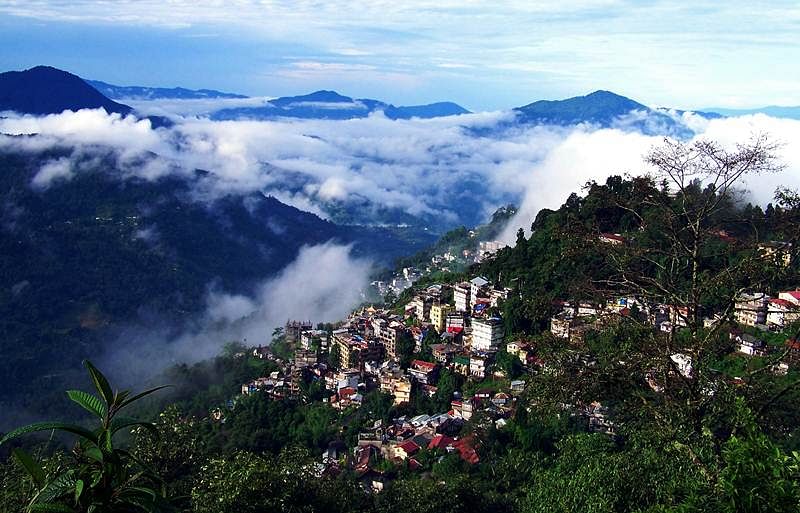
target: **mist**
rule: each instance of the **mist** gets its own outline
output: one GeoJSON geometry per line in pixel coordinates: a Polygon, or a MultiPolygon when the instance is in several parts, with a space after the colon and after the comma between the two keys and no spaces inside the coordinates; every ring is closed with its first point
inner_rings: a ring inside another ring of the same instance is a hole
{"type": "MultiPolygon", "coordinates": [[[[580,193],[582,187],[590,181],[603,182],[611,175],[641,176],[651,171],[643,159],[651,149],[663,143],[665,138],[614,129],[590,130],[584,127],[573,130],[550,149],[542,159],[531,164],[523,187],[524,195],[517,214],[509,223],[499,238],[510,244],[514,243],[519,228],[529,231],[536,214],[542,209],[557,209],[573,192],[580,193]]],[[[778,187],[800,189],[800,121],[775,118],[759,114],[747,116],[699,121],[695,115],[688,119],[697,130],[703,129],[693,139],[705,139],[716,141],[731,150],[738,143],[744,143],[757,134],[765,134],[780,146],[776,154],[785,167],[781,172],[744,177],[738,185],[746,201],[763,206],[771,202],[778,187]]]]}
{"type": "Polygon", "coordinates": [[[197,362],[217,355],[227,342],[239,342],[251,346],[270,344],[273,329],[284,325],[288,319],[310,320],[314,323],[338,321],[363,301],[362,296],[368,285],[373,262],[353,257],[349,246],[327,243],[302,248],[297,258],[276,276],[258,284],[251,296],[228,293],[208,286],[205,311],[178,328],[157,319],[125,326],[116,339],[107,344],[108,349],[99,363],[119,382],[130,384],[140,383],[154,376],[170,365],[197,362]]]}
{"type": "MultiPolygon", "coordinates": [[[[642,157],[664,139],[629,130],[630,119],[623,119],[612,129],[583,124],[575,127],[529,126],[514,124],[512,112],[489,112],[433,119],[391,120],[378,113],[367,118],[348,120],[211,121],[205,118],[177,116],[174,127],[154,129],[149,121],[91,110],[38,117],[11,114],[1,119],[0,150],[36,152],[53,148],[66,149],[72,153],[42,164],[29,186],[44,190],[83,172],[93,155],[115,154],[122,179],[156,180],[166,175],[182,175],[195,183],[195,201],[209,201],[224,195],[260,191],[299,208],[328,218],[330,201],[394,208],[413,216],[427,216],[449,226],[485,221],[497,207],[511,202],[521,206],[501,237],[511,243],[518,228],[528,229],[541,208],[556,208],[589,181],[604,182],[609,175],[637,175],[648,172],[642,157]],[[467,200],[474,201],[468,212],[456,208],[467,200]],[[202,178],[196,178],[195,169],[208,171],[202,178]]],[[[295,261],[276,277],[253,286],[251,295],[235,295],[209,285],[204,313],[176,327],[154,316],[149,322],[126,326],[111,347],[120,347],[105,356],[107,367],[132,382],[172,363],[197,361],[216,355],[224,343],[235,340],[255,345],[268,343],[273,329],[293,317],[316,322],[341,320],[359,301],[370,274],[371,263],[353,258],[348,247],[327,244],[303,249],[295,261]]],[[[800,121],[757,115],[709,120],[690,114],[673,114],[703,137],[728,145],[748,140],[753,134],[765,133],[782,144],[779,156],[787,168],[782,172],[741,182],[751,201],[764,205],[771,201],[778,185],[800,189],[800,121]]],[[[158,232],[143,230],[136,237],[157,241],[158,232]]]]}

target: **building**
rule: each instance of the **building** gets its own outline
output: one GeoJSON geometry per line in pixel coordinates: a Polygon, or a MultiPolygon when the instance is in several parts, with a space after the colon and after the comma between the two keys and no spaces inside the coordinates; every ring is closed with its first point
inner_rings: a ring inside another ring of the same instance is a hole
{"type": "Polygon", "coordinates": [[[554,337],[564,339],[570,339],[571,330],[579,324],[579,321],[568,315],[561,314],[551,318],[550,327],[550,331],[554,337]]]}
{"type": "Polygon", "coordinates": [[[788,267],[792,261],[792,255],[791,253],[792,247],[791,243],[776,241],[760,243],[758,249],[760,255],[765,259],[776,263],[784,267],[788,267]]]}
{"type": "Polygon", "coordinates": [[[432,385],[436,383],[439,371],[439,365],[435,363],[432,363],[420,360],[413,360],[408,370],[409,375],[416,381],[425,385],[432,385]]]}
{"type": "Polygon", "coordinates": [[[373,324],[376,336],[384,346],[386,354],[389,358],[396,359],[397,357],[397,341],[406,332],[405,327],[402,323],[395,321],[388,322],[390,321],[381,320],[377,325],[373,324]]]}
{"type": "Polygon", "coordinates": [[[478,248],[478,253],[476,261],[479,262],[493,255],[498,251],[508,246],[506,243],[499,241],[480,241],[478,248]]]}
{"type": "Polygon", "coordinates": [[[470,359],[469,355],[462,354],[458,354],[453,357],[452,362],[453,370],[458,374],[465,376],[469,376],[470,366],[470,359]]]}
{"type": "Polygon", "coordinates": [[[766,322],[768,326],[772,326],[781,328],[796,321],[800,318],[800,306],[785,299],[775,298],[769,300],[767,310],[766,322]]]}
{"type": "Polygon", "coordinates": [[[446,326],[446,331],[452,333],[461,333],[466,325],[466,312],[457,311],[447,314],[445,322],[446,326]]]}
{"type": "Polygon", "coordinates": [[[366,340],[359,336],[348,334],[335,334],[334,339],[339,349],[339,365],[343,368],[360,368],[366,361],[381,361],[383,358],[383,352],[384,348],[383,344],[376,340],[366,340]]]}
{"type": "Polygon", "coordinates": [[[483,294],[485,288],[489,283],[487,279],[483,277],[479,276],[474,278],[469,282],[470,286],[470,292],[469,305],[471,310],[478,301],[478,297],[484,297],[483,294]]]}
{"type": "Polygon", "coordinates": [[[469,357],[470,366],[469,369],[469,375],[475,378],[482,379],[486,377],[487,368],[492,364],[492,358],[487,354],[474,354],[469,357]]]}
{"type": "Polygon", "coordinates": [[[328,342],[327,332],[323,330],[305,330],[300,335],[300,347],[306,350],[316,350],[317,348],[321,350],[327,350],[328,342]]]}
{"type": "Polygon", "coordinates": [[[472,350],[483,351],[488,351],[499,347],[504,337],[502,322],[500,318],[495,317],[486,319],[472,319],[472,350]]]}
{"type": "Polygon", "coordinates": [[[677,368],[680,373],[685,377],[690,378],[692,377],[693,365],[692,358],[689,356],[681,353],[677,353],[670,356],[670,358],[677,368]]]}
{"type": "Polygon", "coordinates": [[[751,356],[762,356],[766,355],[766,350],[765,343],[761,340],[749,334],[741,334],[735,336],[734,339],[736,343],[736,350],[737,352],[751,356]]]}
{"type": "Polygon", "coordinates": [[[406,311],[413,310],[414,314],[419,321],[428,321],[430,318],[430,313],[432,302],[429,298],[421,296],[416,296],[413,300],[406,305],[406,311]]]}
{"type": "Polygon", "coordinates": [[[767,295],[761,292],[750,294],[744,293],[737,297],[735,303],[735,318],[738,323],[749,326],[762,325],[766,323],[768,299],[767,295]]]}
{"type": "Polygon", "coordinates": [[[800,307],[800,290],[796,290],[792,291],[780,292],[778,296],[779,299],[785,300],[794,305],[800,307]]]}
{"type": "Polygon", "coordinates": [[[392,394],[394,397],[394,405],[398,405],[406,403],[410,403],[411,399],[412,381],[407,377],[403,377],[393,381],[392,388],[392,394]]]}
{"type": "Polygon", "coordinates": [[[441,333],[445,331],[447,318],[448,314],[454,311],[454,309],[451,305],[437,303],[430,306],[430,321],[434,326],[437,332],[441,333]]]}
{"type": "Polygon", "coordinates": [[[309,350],[303,349],[297,349],[294,354],[294,363],[295,367],[300,368],[311,366],[315,365],[318,360],[316,351],[309,350]]]}
{"type": "Polygon", "coordinates": [[[620,245],[626,242],[625,238],[621,234],[613,233],[602,233],[598,236],[598,240],[603,243],[614,245],[620,245]]]}
{"type": "Polygon", "coordinates": [[[469,312],[471,309],[470,297],[471,299],[471,291],[470,284],[466,282],[463,282],[453,286],[455,310],[458,312],[469,312]]]}
{"type": "Polygon", "coordinates": [[[284,332],[286,341],[291,344],[299,341],[303,331],[311,330],[313,327],[311,321],[303,321],[287,320],[284,332]]]}

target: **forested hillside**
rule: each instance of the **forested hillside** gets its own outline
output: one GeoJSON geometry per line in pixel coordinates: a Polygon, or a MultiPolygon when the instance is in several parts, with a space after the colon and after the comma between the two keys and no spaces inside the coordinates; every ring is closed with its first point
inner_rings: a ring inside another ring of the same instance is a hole
{"type": "Polygon", "coordinates": [[[3,213],[0,240],[0,369],[3,382],[0,401],[7,413],[3,425],[13,424],[16,413],[36,417],[59,406],[52,397],[68,383],[83,382],[80,360],[112,350],[111,343],[124,343],[118,336],[121,327],[133,323],[161,323],[178,328],[203,310],[209,286],[234,293],[248,294],[296,258],[301,247],[333,241],[354,244],[353,254],[387,264],[395,257],[421,247],[428,239],[407,239],[401,230],[339,226],[258,193],[203,199],[201,190],[205,173],[199,170],[192,176],[167,176],[153,181],[127,176],[113,153],[100,151],[67,162],[67,177],[54,179],[48,186],[36,185],[42,169],[73,154],[71,147],[44,152],[8,151],[0,153],[0,203],[3,213]]]}

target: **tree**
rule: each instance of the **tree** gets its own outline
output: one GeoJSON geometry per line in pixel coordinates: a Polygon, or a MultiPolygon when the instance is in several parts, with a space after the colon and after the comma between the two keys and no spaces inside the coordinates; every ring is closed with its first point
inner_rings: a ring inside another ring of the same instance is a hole
{"type": "Polygon", "coordinates": [[[338,369],[340,365],[341,358],[339,345],[334,341],[330,341],[330,349],[328,355],[327,361],[330,366],[334,369],[338,369]]]}
{"type": "Polygon", "coordinates": [[[702,417],[709,412],[709,402],[715,400],[706,390],[720,386],[719,378],[705,367],[719,350],[717,334],[723,325],[722,321],[709,329],[704,328],[703,314],[718,311],[723,319],[731,318],[735,301],[746,289],[758,289],[768,284],[774,270],[755,249],[759,238],[744,235],[736,239],[738,257],[734,260],[727,259],[732,249],[721,239],[728,230],[736,227],[736,204],[739,180],[745,176],[776,171],[781,168],[775,154],[776,146],[762,135],[729,151],[714,142],[701,140],[689,144],[668,140],[661,146],[653,149],[645,159],[654,169],[646,179],[634,182],[634,189],[621,201],[619,196],[610,198],[614,204],[635,217],[637,230],[624,245],[609,246],[607,253],[613,270],[613,277],[607,281],[611,292],[667,305],[672,318],[672,328],[666,337],[652,336],[653,363],[669,404],[686,413],[692,431],[699,433],[703,427],[702,417]],[[677,353],[692,363],[690,373],[681,372],[674,357],[677,353]],[[655,188],[661,182],[662,190],[655,188]]]}
{"type": "Polygon", "coordinates": [[[59,422],[41,422],[28,425],[11,431],[0,440],[0,445],[20,436],[39,431],[58,431],[77,436],[77,442],[72,450],[73,460],[69,465],[54,472],[46,472],[42,466],[27,454],[15,449],[13,454],[36,486],[37,491],[26,511],[77,512],[92,511],[149,512],[171,510],[168,499],[164,494],[161,478],[126,451],[114,446],[114,436],[119,432],[137,426],[154,430],[154,424],[120,416],[120,411],[136,401],[165,387],[158,387],[133,395],[128,391],[113,391],[105,376],[89,362],[84,361],[98,395],[78,390],[67,390],[68,398],[97,417],[99,424],[93,431],[78,425],[59,422]]]}

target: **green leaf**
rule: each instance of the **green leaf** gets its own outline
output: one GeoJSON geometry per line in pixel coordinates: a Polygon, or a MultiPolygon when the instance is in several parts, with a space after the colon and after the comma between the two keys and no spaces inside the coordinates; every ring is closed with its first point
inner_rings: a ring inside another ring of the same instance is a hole
{"type": "Polygon", "coordinates": [[[109,428],[109,430],[113,435],[120,430],[132,426],[142,426],[149,430],[154,436],[158,437],[158,432],[154,423],[139,420],[127,417],[118,417],[113,419],[109,428]]]}
{"type": "Polygon", "coordinates": [[[0,441],[0,445],[10,440],[26,434],[41,431],[58,430],[68,432],[92,441],[96,441],[96,437],[94,433],[80,426],[61,422],[38,422],[15,429],[5,435],[0,441]]]}
{"type": "Polygon", "coordinates": [[[84,488],[84,484],[83,480],[78,480],[76,481],[75,486],[75,500],[76,506],[79,502],[80,496],[81,496],[84,488]]]}
{"type": "Polygon", "coordinates": [[[94,395],[78,390],[70,390],[66,392],[70,399],[98,417],[102,421],[105,417],[108,410],[102,400],[94,395]]]}
{"type": "Polygon", "coordinates": [[[33,512],[52,513],[72,513],[75,511],[73,509],[67,506],[62,504],[48,503],[38,503],[30,506],[29,511],[33,512]]]}
{"type": "Polygon", "coordinates": [[[33,480],[37,487],[41,487],[45,481],[45,473],[41,466],[29,455],[23,451],[15,448],[12,453],[22,467],[26,470],[33,480]]]}
{"type": "Polygon", "coordinates": [[[93,446],[85,449],[83,454],[87,457],[95,461],[103,463],[104,458],[102,452],[97,446],[93,446]]]}
{"type": "Polygon", "coordinates": [[[38,504],[42,503],[47,504],[63,496],[75,486],[75,480],[73,471],[67,471],[56,478],[46,485],[46,486],[37,496],[34,503],[38,504]]]}
{"type": "Polygon", "coordinates": [[[104,375],[88,360],[84,360],[84,364],[89,372],[91,378],[99,394],[105,401],[107,405],[111,405],[113,402],[114,395],[110,385],[104,375]]]}
{"type": "Polygon", "coordinates": [[[164,385],[162,386],[156,387],[140,393],[133,396],[123,401],[119,408],[121,408],[150,394],[165,388],[168,388],[172,385],[164,385]]]}

